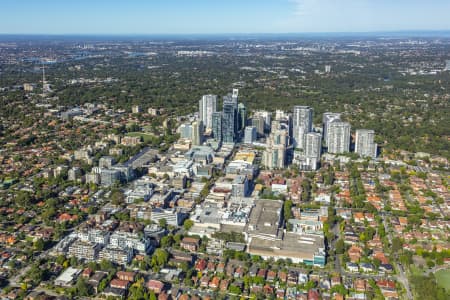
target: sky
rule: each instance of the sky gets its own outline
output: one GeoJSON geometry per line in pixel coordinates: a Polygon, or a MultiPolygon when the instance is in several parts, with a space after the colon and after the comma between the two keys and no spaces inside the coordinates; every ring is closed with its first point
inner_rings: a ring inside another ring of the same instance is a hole
{"type": "Polygon", "coordinates": [[[119,35],[134,34],[204,34],[249,33],[303,33],[334,32],[366,32],[420,30],[450,30],[450,0],[0,0],[0,34],[115,34],[119,35]]]}

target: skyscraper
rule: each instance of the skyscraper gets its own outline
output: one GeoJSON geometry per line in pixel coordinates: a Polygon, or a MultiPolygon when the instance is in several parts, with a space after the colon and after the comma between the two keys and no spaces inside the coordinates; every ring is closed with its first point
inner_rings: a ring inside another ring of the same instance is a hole
{"type": "Polygon", "coordinates": [[[355,146],[355,152],[359,154],[360,156],[365,157],[376,158],[377,152],[377,145],[378,144],[374,143],[374,138],[375,134],[374,130],[362,129],[358,129],[357,131],[356,129],[355,146]]]}
{"type": "Polygon", "coordinates": [[[263,164],[270,169],[277,169],[284,168],[286,164],[286,149],[288,142],[288,131],[284,129],[281,129],[280,124],[277,120],[272,123],[272,130],[267,141],[267,146],[263,154],[263,164]]]}
{"type": "Polygon", "coordinates": [[[222,129],[222,137],[224,143],[234,143],[236,139],[237,127],[238,126],[237,121],[237,91],[236,94],[234,89],[233,92],[233,96],[224,96],[223,108],[222,129]]]}
{"type": "Polygon", "coordinates": [[[323,136],[326,147],[327,145],[328,131],[328,127],[330,123],[336,121],[340,121],[341,117],[341,114],[339,113],[327,112],[323,114],[322,122],[323,124],[323,136]]]}
{"type": "Polygon", "coordinates": [[[247,124],[247,111],[245,106],[243,103],[239,103],[238,106],[238,129],[239,131],[244,129],[247,124]]]}
{"type": "Polygon", "coordinates": [[[264,136],[264,118],[261,116],[253,116],[251,119],[251,125],[256,128],[258,136],[264,136]]]}
{"type": "Polygon", "coordinates": [[[212,116],[212,128],[213,136],[216,141],[221,142],[223,137],[222,130],[222,125],[223,113],[221,112],[214,112],[212,116]]]}
{"type": "MultiPolygon", "coordinates": [[[[253,118],[258,118],[263,120],[263,135],[264,133],[264,132],[268,132],[270,131],[271,123],[271,112],[261,110],[259,111],[255,111],[253,114],[253,118]]],[[[259,130],[258,131],[259,133],[259,130]]]]}
{"type": "Polygon", "coordinates": [[[256,128],[252,126],[248,126],[245,128],[244,143],[250,144],[256,141],[257,135],[256,128]]]}
{"type": "Polygon", "coordinates": [[[204,121],[203,122],[203,125],[208,129],[212,127],[212,116],[215,111],[216,113],[217,103],[217,96],[215,95],[203,95],[199,102],[199,112],[200,120],[204,121]]]}
{"type": "Polygon", "coordinates": [[[292,116],[289,114],[281,110],[276,110],[275,116],[275,120],[279,122],[280,123],[280,127],[287,130],[288,131],[289,139],[289,144],[291,144],[292,134],[292,116]]]}
{"type": "Polygon", "coordinates": [[[319,162],[320,161],[321,149],[321,143],[322,137],[320,133],[311,132],[306,134],[306,139],[305,146],[306,144],[305,155],[306,160],[305,163],[306,169],[311,170],[316,170],[319,162]]]}
{"type": "Polygon", "coordinates": [[[342,153],[349,152],[350,148],[350,143],[351,127],[349,123],[340,121],[336,121],[329,123],[327,135],[328,152],[338,154],[342,153]]]}
{"type": "Polygon", "coordinates": [[[305,134],[312,131],[312,127],[313,109],[307,106],[294,106],[293,123],[293,133],[294,145],[296,148],[305,149],[305,134]]]}
{"type": "Polygon", "coordinates": [[[200,120],[199,120],[192,123],[192,135],[191,142],[192,140],[192,145],[201,145],[203,141],[203,122],[200,120]]]}

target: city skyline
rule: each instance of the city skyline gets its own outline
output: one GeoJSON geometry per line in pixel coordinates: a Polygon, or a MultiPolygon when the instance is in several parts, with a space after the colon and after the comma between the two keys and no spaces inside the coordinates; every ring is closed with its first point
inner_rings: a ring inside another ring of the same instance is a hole
{"type": "Polygon", "coordinates": [[[244,34],[267,33],[317,33],[407,31],[411,30],[428,31],[450,30],[450,22],[445,13],[450,10],[450,1],[436,0],[425,2],[417,0],[410,1],[362,0],[364,1],[348,0],[339,1],[331,0],[286,0],[208,1],[204,0],[184,1],[175,0],[167,1],[136,1],[132,3],[116,1],[53,1],[49,0],[39,1],[6,1],[2,5],[2,12],[0,12],[0,34],[100,34],[134,35],[159,34],[244,34]]]}

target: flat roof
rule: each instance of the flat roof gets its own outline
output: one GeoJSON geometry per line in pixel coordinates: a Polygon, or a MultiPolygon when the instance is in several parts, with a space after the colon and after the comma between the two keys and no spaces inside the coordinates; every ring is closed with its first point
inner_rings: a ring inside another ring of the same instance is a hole
{"type": "Polygon", "coordinates": [[[251,211],[247,228],[247,232],[250,234],[260,234],[267,235],[278,236],[278,230],[280,226],[281,213],[283,205],[283,202],[279,200],[255,200],[255,205],[251,211]]]}
{"type": "Polygon", "coordinates": [[[283,239],[278,241],[263,239],[256,237],[251,240],[249,247],[249,253],[255,254],[273,256],[280,256],[304,259],[313,260],[314,254],[318,252],[319,248],[324,248],[324,241],[323,237],[315,235],[301,235],[289,232],[285,234],[283,239]]]}
{"type": "Polygon", "coordinates": [[[55,281],[57,282],[57,281],[65,283],[70,283],[73,279],[74,281],[74,277],[80,273],[81,273],[82,270],[81,269],[77,269],[70,267],[57,277],[55,281]]]}

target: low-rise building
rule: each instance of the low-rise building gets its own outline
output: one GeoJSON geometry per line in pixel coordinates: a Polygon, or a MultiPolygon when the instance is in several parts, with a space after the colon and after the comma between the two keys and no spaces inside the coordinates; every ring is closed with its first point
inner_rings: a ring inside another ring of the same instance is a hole
{"type": "Polygon", "coordinates": [[[184,249],[193,252],[197,251],[198,248],[200,244],[200,240],[197,238],[190,237],[186,237],[180,242],[180,246],[184,249]]]}
{"type": "Polygon", "coordinates": [[[79,240],[74,242],[69,246],[68,251],[68,255],[71,256],[77,257],[78,259],[95,260],[98,258],[98,254],[101,248],[101,247],[98,243],[84,242],[79,240]]]}

